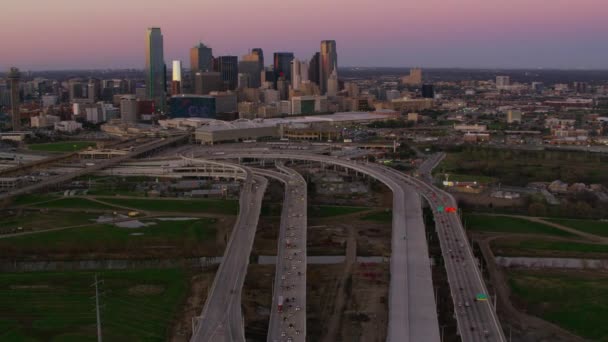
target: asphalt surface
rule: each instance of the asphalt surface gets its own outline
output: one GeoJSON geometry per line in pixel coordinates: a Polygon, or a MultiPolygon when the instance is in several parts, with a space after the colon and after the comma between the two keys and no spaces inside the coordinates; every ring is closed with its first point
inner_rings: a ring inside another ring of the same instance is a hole
{"type": "Polygon", "coordinates": [[[420,169],[421,177],[424,181],[406,176],[394,170],[389,171],[399,177],[407,178],[427,200],[433,211],[443,257],[447,273],[460,335],[463,341],[506,341],[502,328],[496,314],[481,274],[457,212],[445,212],[446,207],[458,208],[455,200],[450,194],[435,187],[430,184],[430,171],[445,157],[444,153],[431,156],[428,163],[422,164],[420,169]],[[476,294],[483,294],[489,297],[487,301],[475,301],[476,294]]]}
{"type": "Polygon", "coordinates": [[[227,155],[212,155],[212,151],[205,155],[212,158],[254,158],[279,160],[284,159],[316,161],[346,167],[370,176],[379,180],[388,186],[393,192],[393,215],[390,269],[391,273],[389,289],[389,319],[387,335],[387,341],[410,341],[414,342],[439,341],[439,330],[433,290],[431,270],[420,199],[419,194],[401,178],[390,173],[389,169],[378,164],[357,162],[324,156],[290,152],[269,151],[265,153],[242,151],[233,151],[227,155]]]}
{"type": "Polygon", "coordinates": [[[277,258],[275,275],[273,287],[273,296],[267,342],[306,342],[306,287],[307,255],[306,246],[307,216],[307,187],[304,178],[293,170],[277,164],[277,166],[281,173],[268,170],[254,169],[254,173],[281,180],[285,185],[285,190],[277,250],[277,258]],[[279,298],[284,300],[279,311],[279,298]]]}
{"type": "MultiPolygon", "coordinates": [[[[457,213],[436,210],[440,207],[456,207],[456,201],[450,194],[431,185],[430,171],[444,158],[440,153],[432,156],[419,168],[420,180],[379,164],[344,160],[338,158],[293,151],[263,151],[233,150],[225,155],[213,155],[222,148],[207,151],[206,158],[249,158],[283,160],[308,160],[342,166],[368,175],[386,184],[393,192],[393,217],[391,271],[389,290],[389,318],[387,341],[439,341],[438,326],[427,245],[421,208],[421,195],[427,199],[433,210],[453,300],[458,327],[463,341],[506,341],[490,300],[486,301],[474,301],[476,294],[489,295],[457,213]]],[[[206,329],[216,332],[199,341],[242,341],[235,333],[230,335],[217,333],[227,330],[221,324],[206,329]]],[[[225,309],[231,314],[232,324],[236,321],[243,322],[238,309],[225,309]]],[[[237,298],[223,308],[240,305],[240,286],[237,298]]],[[[222,279],[220,283],[229,288],[230,279],[222,279]]],[[[216,312],[222,304],[213,304],[216,312]]],[[[243,275],[245,271],[233,272],[243,275]]],[[[225,256],[229,256],[228,247],[225,256]]]]}
{"type": "Polygon", "coordinates": [[[249,171],[241,193],[239,214],[224,254],[223,260],[218,270],[192,337],[191,342],[206,341],[210,342],[233,341],[245,341],[244,330],[244,324],[241,307],[241,295],[261,209],[262,201],[267,184],[267,180],[263,177],[252,175],[249,171]]]}

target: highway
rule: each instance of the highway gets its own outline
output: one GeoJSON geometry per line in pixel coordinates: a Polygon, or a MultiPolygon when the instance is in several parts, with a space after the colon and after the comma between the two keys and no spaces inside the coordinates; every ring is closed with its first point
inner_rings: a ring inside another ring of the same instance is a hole
{"type": "MultiPolygon", "coordinates": [[[[430,171],[443,159],[443,154],[437,154],[421,165],[420,170],[422,180],[376,163],[350,161],[332,157],[289,151],[251,151],[242,149],[221,155],[211,155],[212,151],[207,151],[207,158],[224,159],[237,159],[248,158],[259,159],[312,161],[336,165],[357,171],[377,179],[387,185],[393,192],[393,224],[391,248],[392,252],[390,269],[391,273],[389,289],[389,318],[387,341],[439,341],[439,333],[425,231],[422,215],[420,195],[425,197],[433,210],[441,247],[452,295],[459,332],[463,341],[506,341],[490,300],[475,301],[476,294],[489,295],[457,213],[436,210],[440,207],[456,207],[456,201],[451,195],[431,185],[430,171]]],[[[273,303],[273,309],[278,306],[273,303]]]]}
{"type": "Polygon", "coordinates": [[[267,342],[273,342],[306,342],[306,283],[307,261],[306,241],[307,221],[307,190],[306,183],[302,176],[293,170],[280,165],[276,166],[282,173],[261,169],[253,169],[254,173],[277,179],[285,184],[285,190],[277,249],[277,258],[273,290],[273,296],[267,342]]]}
{"type": "Polygon", "coordinates": [[[69,181],[75,178],[107,168],[112,166],[117,165],[130,159],[180,141],[185,140],[188,136],[184,134],[183,136],[173,137],[143,145],[125,155],[98,162],[94,165],[82,169],[75,172],[55,176],[38,183],[16,189],[8,192],[0,193],[0,200],[8,199],[14,196],[32,193],[36,191],[44,189],[51,186],[69,181]]]}
{"type": "Polygon", "coordinates": [[[415,342],[436,341],[440,340],[435,301],[434,297],[429,256],[421,207],[420,197],[416,191],[399,177],[392,175],[385,170],[389,168],[376,164],[355,162],[319,155],[313,155],[290,152],[268,151],[264,153],[240,150],[232,152],[228,155],[211,155],[212,151],[207,151],[207,157],[222,159],[246,158],[284,160],[306,160],[337,165],[357,171],[377,179],[387,185],[393,192],[393,214],[391,248],[389,299],[389,321],[387,335],[387,341],[410,341],[415,342]]]}
{"type": "Polygon", "coordinates": [[[224,254],[223,261],[218,269],[200,317],[193,332],[192,342],[198,341],[218,342],[245,341],[244,330],[244,321],[241,308],[241,299],[242,289],[249,263],[249,259],[259,218],[263,196],[268,182],[264,177],[254,175],[248,170],[239,201],[239,214],[224,254]]]}
{"type": "Polygon", "coordinates": [[[463,341],[506,341],[503,331],[490,299],[489,294],[473,254],[464,229],[462,225],[457,212],[445,212],[446,207],[457,208],[456,201],[450,194],[435,187],[428,181],[432,170],[446,155],[442,153],[433,155],[427,163],[421,165],[421,176],[425,181],[410,177],[392,169],[386,171],[411,183],[427,200],[433,211],[441,248],[450,286],[459,333],[463,341]],[[488,300],[480,301],[475,300],[477,294],[483,294],[488,296],[488,300]]]}

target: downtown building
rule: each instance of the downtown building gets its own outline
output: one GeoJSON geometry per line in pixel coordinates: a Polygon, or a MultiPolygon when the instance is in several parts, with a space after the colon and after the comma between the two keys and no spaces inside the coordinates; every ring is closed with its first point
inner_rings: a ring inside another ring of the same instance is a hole
{"type": "Polygon", "coordinates": [[[164,61],[163,44],[163,37],[160,28],[149,28],[146,33],[146,63],[145,67],[146,89],[146,94],[148,99],[153,100],[157,108],[163,111],[165,106],[166,96],[166,69],[164,61]]]}
{"type": "Polygon", "coordinates": [[[321,47],[319,65],[320,88],[322,94],[326,94],[328,90],[328,81],[334,70],[337,69],[338,62],[337,59],[337,55],[336,44],[335,40],[325,40],[321,42],[321,47]]]}

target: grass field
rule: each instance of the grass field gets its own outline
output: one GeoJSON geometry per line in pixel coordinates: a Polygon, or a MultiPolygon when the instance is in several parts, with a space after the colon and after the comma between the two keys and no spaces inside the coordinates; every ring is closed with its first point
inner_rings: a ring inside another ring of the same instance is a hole
{"type": "Polygon", "coordinates": [[[126,189],[115,189],[104,187],[95,187],[87,191],[87,195],[96,196],[115,196],[119,195],[120,196],[141,197],[145,197],[145,193],[138,191],[126,189]]]}
{"type": "Polygon", "coordinates": [[[28,205],[33,203],[51,200],[60,198],[58,194],[30,194],[28,195],[24,195],[18,196],[13,199],[12,205],[15,206],[28,205]]]}
{"type": "Polygon", "coordinates": [[[73,152],[81,150],[86,148],[90,146],[96,146],[96,142],[82,141],[66,141],[64,142],[59,142],[36,144],[32,144],[28,145],[29,149],[34,151],[53,152],[73,152]]]}
{"type": "MultiPolygon", "coordinates": [[[[94,281],[94,272],[37,272],[35,273],[1,273],[0,278],[0,302],[2,306],[0,313],[0,341],[96,341],[94,289],[91,285],[94,281]]],[[[184,271],[176,269],[160,270],[118,271],[99,271],[98,276],[104,283],[99,287],[104,294],[101,298],[103,328],[102,332],[104,340],[121,342],[142,341],[166,341],[171,328],[171,324],[188,289],[188,277],[184,271]]]]}
{"type": "Polygon", "coordinates": [[[48,212],[45,213],[26,211],[19,215],[0,217],[0,231],[12,230],[18,227],[22,227],[23,230],[39,230],[76,225],[91,223],[96,216],[91,214],[81,213],[48,212]]]}
{"type": "MultiPolygon", "coordinates": [[[[151,247],[158,246],[163,246],[163,248],[184,251],[194,250],[211,246],[203,243],[208,242],[214,246],[216,232],[215,219],[209,218],[202,219],[182,221],[165,221],[153,220],[157,224],[141,228],[121,228],[104,224],[98,224],[86,227],[74,228],[51,232],[43,232],[36,234],[0,239],[0,255],[9,256],[35,254],[51,254],[55,253],[66,254],[95,253],[116,253],[140,250],[155,252],[151,247]]],[[[151,222],[152,220],[147,220],[143,222],[151,222]]],[[[214,249],[212,252],[217,253],[214,249]]]]}
{"type": "Polygon", "coordinates": [[[308,216],[311,218],[323,218],[350,214],[365,211],[371,208],[361,207],[340,206],[322,205],[317,206],[312,206],[308,208],[308,216]]]}
{"type": "Polygon", "coordinates": [[[100,198],[100,200],[117,205],[130,207],[148,211],[176,212],[191,213],[212,213],[230,215],[237,215],[239,205],[237,200],[193,200],[149,199],[136,199],[114,198],[100,198]]]}
{"type": "Polygon", "coordinates": [[[608,157],[600,155],[576,152],[554,151],[531,151],[504,149],[497,149],[474,146],[453,147],[446,157],[433,172],[437,174],[444,173],[486,176],[495,178],[503,184],[522,186],[534,181],[545,181],[559,179],[568,183],[580,182],[588,184],[597,183],[608,184],[608,157]]]}
{"type": "Polygon", "coordinates": [[[470,214],[465,214],[463,218],[467,229],[475,231],[514,233],[544,234],[562,236],[575,236],[572,234],[540,223],[534,222],[519,218],[486,215],[470,214]]]}
{"type": "Polygon", "coordinates": [[[367,221],[373,221],[377,222],[388,223],[392,222],[392,211],[390,210],[386,210],[382,211],[378,211],[367,214],[361,217],[362,220],[367,221]]]}
{"type": "Polygon", "coordinates": [[[564,219],[546,219],[548,221],[556,223],[578,230],[592,234],[608,237],[608,222],[604,222],[596,220],[586,220],[564,219]]]}
{"type": "Polygon", "coordinates": [[[118,209],[114,207],[82,198],[77,198],[67,197],[65,198],[61,198],[57,200],[38,204],[34,205],[35,207],[46,208],[66,208],[81,209],[104,210],[113,210],[118,209]]]}
{"type": "Polygon", "coordinates": [[[543,252],[561,252],[566,254],[570,253],[574,255],[595,254],[605,253],[608,258],[608,245],[596,244],[588,244],[575,242],[559,241],[550,241],[534,239],[529,240],[513,241],[496,240],[492,242],[493,251],[501,250],[504,252],[496,254],[501,255],[526,256],[537,256],[543,252]]]}
{"type": "Polygon", "coordinates": [[[594,273],[593,276],[574,273],[566,274],[559,272],[513,271],[509,273],[509,283],[514,295],[526,303],[528,312],[554,323],[576,334],[595,341],[608,341],[608,326],[606,322],[608,315],[608,276],[594,273]]]}

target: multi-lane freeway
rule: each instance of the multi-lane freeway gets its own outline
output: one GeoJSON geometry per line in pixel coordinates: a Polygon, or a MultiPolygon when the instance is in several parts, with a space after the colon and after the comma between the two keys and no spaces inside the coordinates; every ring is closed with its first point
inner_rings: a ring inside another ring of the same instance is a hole
{"type": "Polygon", "coordinates": [[[241,295],[260,213],[263,196],[268,182],[264,177],[254,175],[247,169],[247,175],[244,183],[239,202],[240,211],[224,254],[223,260],[217,272],[200,317],[192,336],[191,341],[225,342],[236,341],[245,341],[244,330],[244,323],[241,308],[241,295]]]}
{"type": "MultiPolygon", "coordinates": [[[[393,192],[393,228],[392,237],[391,276],[389,288],[389,319],[387,341],[439,341],[439,332],[424,224],[422,220],[420,195],[424,196],[433,209],[451,291],[460,335],[464,341],[505,341],[504,335],[490,300],[485,300],[488,292],[457,214],[437,209],[457,206],[453,196],[431,185],[430,172],[444,156],[436,154],[420,166],[421,180],[375,163],[359,162],[301,152],[245,150],[235,151],[226,155],[215,150],[206,151],[206,158],[225,159],[245,158],[279,160],[298,160],[319,162],[348,168],[375,178],[387,185],[393,192]]],[[[223,279],[219,270],[215,280],[236,291],[234,298],[223,296],[232,301],[224,304],[224,319],[216,317],[222,313],[206,314],[208,305],[218,311],[222,303],[212,303],[213,291],[203,313],[203,322],[209,322],[213,316],[216,323],[209,323],[204,329],[200,323],[192,340],[201,341],[242,340],[242,328],[227,329],[226,325],[235,326],[235,321],[242,321],[238,307],[240,300],[240,287],[231,287],[230,279],[223,279]]],[[[274,331],[280,331],[279,341],[282,337],[294,339],[281,329],[277,329],[273,322],[277,316],[275,312],[270,324],[269,341],[274,341],[274,331]]],[[[236,267],[236,283],[246,269],[236,267]]],[[[283,214],[289,216],[284,221],[288,223],[291,204],[287,203],[283,214]]],[[[273,310],[278,310],[278,294],[273,297],[273,310]]],[[[232,250],[230,243],[225,255],[226,259],[231,258],[232,250]]],[[[284,269],[285,265],[279,265],[278,270],[284,269]]],[[[282,280],[281,274],[276,280],[282,280]]],[[[290,298],[283,295],[283,300],[290,298]]]]}
{"type": "Polygon", "coordinates": [[[276,165],[281,173],[268,170],[254,169],[254,173],[281,180],[285,185],[285,192],[283,204],[277,250],[277,257],[275,277],[273,288],[272,304],[267,342],[306,342],[306,276],[307,266],[306,245],[307,215],[307,192],[306,183],[302,176],[293,170],[280,165],[276,165]]]}
{"type": "Polygon", "coordinates": [[[264,153],[242,150],[238,152],[232,152],[228,155],[207,154],[207,157],[221,159],[246,158],[280,160],[299,160],[312,161],[336,165],[357,171],[377,179],[387,185],[393,192],[393,215],[390,270],[391,274],[389,289],[389,320],[387,336],[387,341],[439,341],[440,337],[432,281],[429,256],[421,207],[420,197],[416,191],[402,179],[386,172],[385,167],[371,163],[359,163],[341,159],[324,156],[289,152],[270,152],[264,153]]]}
{"type": "Polygon", "coordinates": [[[426,198],[434,213],[435,222],[447,273],[457,321],[459,333],[463,341],[506,341],[505,337],[493,305],[489,299],[477,300],[479,294],[481,298],[489,298],[488,291],[474,257],[463,227],[456,211],[445,209],[450,208],[456,208],[456,201],[450,194],[435,187],[430,182],[432,169],[444,158],[446,154],[435,154],[419,170],[424,181],[405,175],[393,169],[387,169],[386,171],[411,183],[426,198]]]}

